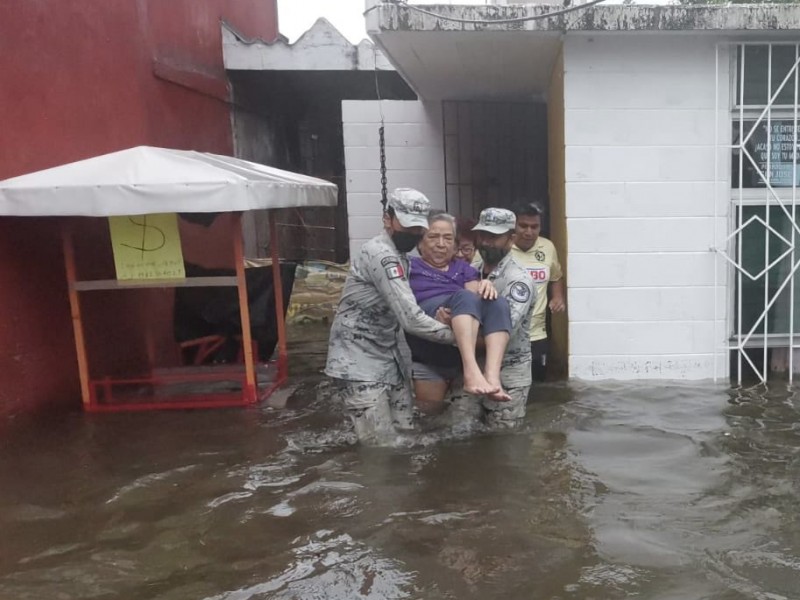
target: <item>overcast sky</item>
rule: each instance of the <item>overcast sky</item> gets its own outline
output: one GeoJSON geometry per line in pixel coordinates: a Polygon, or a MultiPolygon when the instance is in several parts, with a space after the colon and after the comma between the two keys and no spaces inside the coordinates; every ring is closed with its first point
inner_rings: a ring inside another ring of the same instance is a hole
{"type": "MultiPolygon", "coordinates": [[[[367,37],[365,29],[363,13],[365,9],[365,0],[278,0],[280,32],[294,42],[300,35],[311,27],[318,17],[325,17],[350,41],[355,44],[367,37]]],[[[487,0],[411,0],[409,4],[487,4],[487,0]]]]}

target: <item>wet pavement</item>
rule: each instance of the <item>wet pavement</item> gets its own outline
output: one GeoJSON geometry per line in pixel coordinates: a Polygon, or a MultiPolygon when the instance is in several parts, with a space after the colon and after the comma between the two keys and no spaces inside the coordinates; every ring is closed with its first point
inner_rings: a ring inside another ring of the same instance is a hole
{"type": "Polygon", "coordinates": [[[610,600],[619,598],[732,600],[800,598],[799,397],[784,384],[742,391],[715,384],[548,384],[538,388],[522,430],[504,434],[479,433],[465,439],[424,438],[422,445],[389,449],[357,447],[340,411],[326,400],[319,373],[325,355],[324,332],[310,327],[294,337],[292,385],[272,402],[286,408],[108,415],[69,413],[44,420],[8,423],[0,445],[0,600],[118,599],[213,600],[358,598],[610,600]]]}

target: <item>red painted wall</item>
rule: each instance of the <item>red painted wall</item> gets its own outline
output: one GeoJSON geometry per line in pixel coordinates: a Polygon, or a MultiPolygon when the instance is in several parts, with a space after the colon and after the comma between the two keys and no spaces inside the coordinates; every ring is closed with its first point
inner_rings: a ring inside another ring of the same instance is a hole
{"type": "MultiPolygon", "coordinates": [[[[276,0],[9,0],[0,3],[0,179],[6,178],[137,145],[148,145],[193,149],[232,154],[231,124],[221,46],[220,20],[224,20],[245,35],[270,40],[277,36],[276,0]]],[[[59,402],[76,404],[80,398],[58,230],[52,221],[0,217],[0,415],[59,402]]]]}

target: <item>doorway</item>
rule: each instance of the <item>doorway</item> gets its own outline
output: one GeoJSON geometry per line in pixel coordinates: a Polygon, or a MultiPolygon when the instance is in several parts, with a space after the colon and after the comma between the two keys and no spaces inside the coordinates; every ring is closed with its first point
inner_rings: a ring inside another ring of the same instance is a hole
{"type": "MultiPolygon", "coordinates": [[[[464,218],[476,218],[483,209],[492,206],[512,209],[517,203],[534,201],[543,206],[542,235],[555,242],[566,279],[567,247],[564,171],[564,132],[563,65],[559,56],[554,69],[547,102],[499,101],[446,101],[442,103],[444,146],[446,208],[448,213],[464,218]]],[[[568,377],[568,321],[566,313],[560,313],[554,317],[548,311],[547,328],[550,347],[548,354],[548,379],[564,379],[568,377]]]]}
{"type": "MultiPolygon", "coordinates": [[[[443,104],[443,121],[445,164],[446,204],[448,212],[464,218],[476,218],[482,209],[490,206],[510,208],[518,202],[540,201],[548,215],[547,126],[547,107],[545,103],[514,102],[446,101],[443,104]]],[[[543,230],[548,231],[547,223],[543,223],[543,230]]]]}

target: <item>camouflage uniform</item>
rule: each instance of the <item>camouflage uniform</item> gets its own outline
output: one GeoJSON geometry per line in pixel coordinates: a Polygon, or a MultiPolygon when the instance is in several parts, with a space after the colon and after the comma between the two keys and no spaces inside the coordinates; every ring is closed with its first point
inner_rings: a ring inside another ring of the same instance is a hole
{"type": "MultiPolygon", "coordinates": [[[[531,278],[527,271],[515,261],[509,252],[485,278],[491,280],[499,295],[507,299],[510,308],[512,329],[501,367],[501,381],[504,389],[512,398],[504,402],[493,401],[488,397],[478,397],[469,395],[460,390],[453,395],[450,410],[454,415],[448,420],[478,417],[483,412],[487,425],[497,428],[514,426],[525,416],[527,399],[531,384],[531,357],[529,335],[531,311],[536,295],[531,278]]],[[[504,209],[488,208],[481,212],[479,223],[474,229],[499,234],[514,230],[515,218],[512,212],[504,209]]]]}
{"type": "MultiPolygon", "coordinates": [[[[359,440],[377,442],[398,428],[411,428],[412,398],[403,375],[404,363],[398,344],[398,333],[401,328],[415,335],[432,341],[449,344],[455,343],[452,330],[447,326],[427,316],[418,306],[408,283],[408,259],[396,249],[389,235],[384,232],[364,244],[353,261],[331,329],[325,373],[334,379],[335,392],[343,402],[355,425],[359,440]]],[[[414,203],[404,202],[409,194],[398,196],[397,190],[388,202],[404,227],[409,213],[423,216],[426,228],[429,204],[419,192],[424,202],[414,198],[414,203]]]]}

